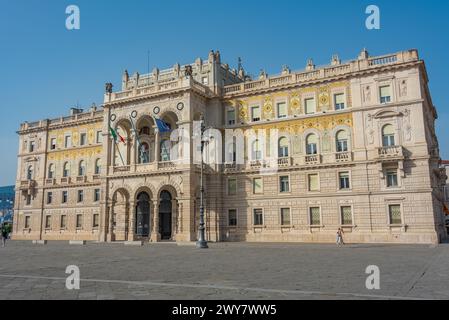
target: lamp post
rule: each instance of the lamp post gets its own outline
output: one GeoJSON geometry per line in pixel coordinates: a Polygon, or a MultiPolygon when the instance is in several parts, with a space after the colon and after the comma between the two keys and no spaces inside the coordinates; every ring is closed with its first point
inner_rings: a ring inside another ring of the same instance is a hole
{"type": "Polygon", "coordinates": [[[201,141],[201,148],[200,183],[200,211],[199,234],[199,239],[197,242],[196,247],[200,249],[207,249],[208,247],[207,241],[205,239],[205,232],[204,209],[204,195],[203,172],[203,166],[204,168],[203,160],[203,156],[204,146],[206,141],[203,139],[203,135],[206,129],[204,122],[204,117],[205,116],[201,115],[201,137],[200,135],[201,141]]]}

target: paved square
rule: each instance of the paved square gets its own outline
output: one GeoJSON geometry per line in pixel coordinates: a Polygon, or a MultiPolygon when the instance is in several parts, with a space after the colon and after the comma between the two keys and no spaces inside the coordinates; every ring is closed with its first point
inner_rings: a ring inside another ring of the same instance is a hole
{"type": "Polygon", "coordinates": [[[203,299],[244,299],[401,299],[406,298],[429,299],[449,299],[449,245],[441,245],[437,247],[384,245],[349,245],[341,248],[331,245],[223,243],[211,244],[210,250],[199,250],[191,246],[178,246],[174,244],[147,244],[142,247],[125,246],[121,243],[113,244],[89,243],[85,246],[71,246],[66,242],[51,242],[45,246],[34,245],[29,242],[17,242],[9,241],[6,248],[0,248],[0,299],[98,299],[102,300],[115,299],[137,300],[142,299],[203,299]],[[66,278],[65,270],[68,265],[78,265],[81,275],[80,290],[67,290],[65,286],[66,278]],[[368,265],[377,265],[380,269],[380,290],[367,290],[365,286],[367,275],[365,271],[368,265]]]}

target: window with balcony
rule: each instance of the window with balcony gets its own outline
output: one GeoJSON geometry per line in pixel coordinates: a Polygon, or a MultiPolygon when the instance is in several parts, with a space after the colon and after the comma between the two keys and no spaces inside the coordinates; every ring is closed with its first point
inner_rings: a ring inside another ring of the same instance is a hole
{"type": "Polygon", "coordinates": [[[85,176],[86,174],[86,166],[84,161],[80,161],[79,166],[78,176],[85,176]]]}
{"type": "Polygon", "coordinates": [[[318,226],[321,224],[320,207],[310,207],[309,211],[310,217],[310,225],[314,226],[318,226]]]}
{"type": "Polygon", "coordinates": [[[255,209],[253,210],[254,220],[254,225],[257,226],[262,226],[264,224],[263,209],[255,209]]]}
{"type": "Polygon", "coordinates": [[[309,134],[306,139],[306,151],[307,155],[314,155],[318,153],[318,147],[317,149],[318,143],[318,138],[316,134],[309,134]]]}
{"type": "Polygon", "coordinates": [[[401,209],[401,205],[398,204],[388,205],[390,225],[391,224],[394,225],[401,225],[402,223],[401,209]]]}
{"type": "Polygon", "coordinates": [[[227,156],[226,161],[228,163],[236,163],[236,143],[234,142],[228,144],[227,152],[227,156]]]}
{"type": "Polygon", "coordinates": [[[252,144],[252,160],[254,161],[261,160],[262,158],[262,152],[259,140],[255,140],[252,144]]]}
{"type": "Polygon", "coordinates": [[[381,86],[380,89],[380,102],[381,104],[385,104],[391,102],[391,88],[388,84],[387,86],[381,86]]]}
{"type": "Polygon", "coordinates": [[[289,183],[289,176],[282,176],[279,178],[280,188],[280,192],[283,193],[290,192],[289,183]]]}
{"type": "Polygon", "coordinates": [[[341,224],[344,225],[350,226],[353,224],[352,219],[352,207],[350,206],[343,206],[340,208],[341,212],[341,224]]]}
{"type": "Polygon", "coordinates": [[[160,159],[162,160],[159,160],[163,162],[167,161],[170,161],[170,151],[171,145],[170,140],[166,139],[164,139],[161,143],[160,159]]]}
{"type": "Polygon", "coordinates": [[[279,140],[278,158],[284,158],[289,156],[289,143],[287,138],[286,137],[282,137],[279,140]]]}
{"type": "Polygon", "coordinates": [[[305,110],[305,114],[314,114],[316,111],[316,105],[315,100],[314,98],[304,99],[305,110]]]}
{"type": "Polygon", "coordinates": [[[54,164],[50,164],[48,170],[48,179],[53,179],[55,176],[55,166],[54,164]]]}
{"type": "Polygon", "coordinates": [[[397,170],[395,169],[388,169],[386,173],[386,177],[387,187],[390,188],[398,187],[398,179],[397,170]]]}
{"type": "Polygon", "coordinates": [[[345,130],[341,130],[337,132],[336,137],[336,146],[337,152],[347,152],[348,150],[348,134],[345,130]]]}
{"type": "Polygon", "coordinates": [[[350,189],[350,177],[349,172],[340,172],[339,175],[339,186],[340,190],[346,190],[350,189]]]}
{"type": "Polygon", "coordinates": [[[30,195],[26,195],[25,197],[25,201],[27,206],[30,206],[32,201],[32,196],[30,195]]]}
{"type": "Polygon", "coordinates": [[[63,168],[63,177],[66,178],[70,176],[70,164],[67,162],[65,162],[63,168]]]}
{"type": "Polygon", "coordinates": [[[393,125],[389,124],[386,124],[382,129],[382,139],[383,147],[388,147],[395,146],[395,134],[393,125]]]}
{"type": "Polygon", "coordinates": [[[95,175],[100,175],[101,171],[101,159],[97,159],[95,162],[95,171],[94,169],[95,175]]]}
{"type": "Polygon", "coordinates": [[[259,106],[255,106],[251,108],[251,118],[252,122],[256,122],[261,120],[261,111],[259,106]]]}
{"type": "Polygon", "coordinates": [[[145,142],[141,144],[139,150],[140,148],[138,159],[138,163],[141,164],[146,164],[150,162],[150,148],[148,143],[145,142]]]}
{"type": "Polygon", "coordinates": [[[263,179],[260,177],[253,179],[253,193],[256,194],[262,194],[263,192],[263,179]]]}
{"type": "Polygon", "coordinates": [[[227,112],[227,124],[231,126],[236,124],[236,116],[235,109],[228,109],[227,112]]]}
{"type": "Polygon", "coordinates": [[[228,211],[228,225],[231,226],[237,226],[237,210],[235,209],[231,209],[229,210],[228,211]]]}
{"type": "Polygon", "coordinates": [[[290,208],[282,208],[280,209],[281,219],[281,225],[283,226],[287,226],[291,225],[291,219],[290,212],[290,208]]]}
{"type": "Polygon", "coordinates": [[[338,93],[340,94],[335,94],[334,97],[335,110],[344,110],[345,108],[345,97],[343,93],[338,93]]]}
{"type": "Polygon", "coordinates": [[[308,190],[312,192],[319,191],[320,189],[319,179],[319,175],[317,174],[309,174],[308,177],[308,190]]]}
{"type": "Polygon", "coordinates": [[[288,116],[287,105],[285,102],[280,102],[282,103],[277,103],[277,112],[278,118],[286,118],[288,116]]]}
{"type": "Polygon", "coordinates": [[[229,178],[228,181],[228,195],[236,195],[237,191],[237,179],[235,178],[229,178]]]}

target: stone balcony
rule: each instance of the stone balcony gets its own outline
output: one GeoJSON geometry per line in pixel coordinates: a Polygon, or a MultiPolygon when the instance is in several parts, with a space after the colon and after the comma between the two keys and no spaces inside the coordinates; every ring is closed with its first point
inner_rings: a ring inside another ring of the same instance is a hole
{"type": "Polygon", "coordinates": [[[304,163],[307,165],[311,165],[320,164],[322,162],[322,158],[320,154],[316,154],[312,155],[306,155],[304,159],[304,163]]]}
{"type": "Polygon", "coordinates": [[[22,191],[26,191],[33,190],[36,186],[36,181],[34,180],[23,180],[19,182],[21,183],[20,184],[19,189],[22,191]]]}
{"type": "Polygon", "coordinates": [[[71,177],[62,177],[60,181],[62,185],[63,184],[70,184],[71,182],[71,177]]]}
{"type": "Polygon", "coordinates": [[[381,147],[376,150],[378,150],[377,154],[379,159],[383,160],[394,159],[402,159],[404,156],[403,147],[401,146],[388,146],[384,147],[381,147]]]}
{"type": "Polygon", "coordinates": [[[292,165],[292,158],[290,157],[280,157],[282,158],[278,158],[278,166],[281,167],[288,167],[292,165]]]}
{"type": "Polygon", "coordinates": [[[337,163],[344,162],[351,162],[353,160],[353,156],[352,152],[338,152],[336,153],[335,154],[335,160],[337,163]]]}
{"type": "Polygon", "coordinates": [[[49,178],[45,180],[45,184],[48,186],[51,186],[56,184],[56,179],[52,178],[49,178]]]}

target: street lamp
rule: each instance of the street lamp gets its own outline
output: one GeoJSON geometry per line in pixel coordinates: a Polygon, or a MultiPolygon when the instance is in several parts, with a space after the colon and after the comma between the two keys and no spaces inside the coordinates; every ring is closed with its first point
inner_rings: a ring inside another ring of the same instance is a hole
{"type": "Polygon", "coordinates": [[[205,239],[205,232],[204,209],[204,195],[203,172],[203,166],[204,168],[203,160],[203,156],[204,146],[206,142],[203,137],[203,135],[206,129],[204,122],[204,115],[201,115],[200,119],[201,121],[201,136],[200,134],[201,142],[201,148],[200,183],[200,211],[199,234],[199,239],[197,242],[196,247],[200,249],[207,249],[208,247],[207,241],[205,239]]]}

